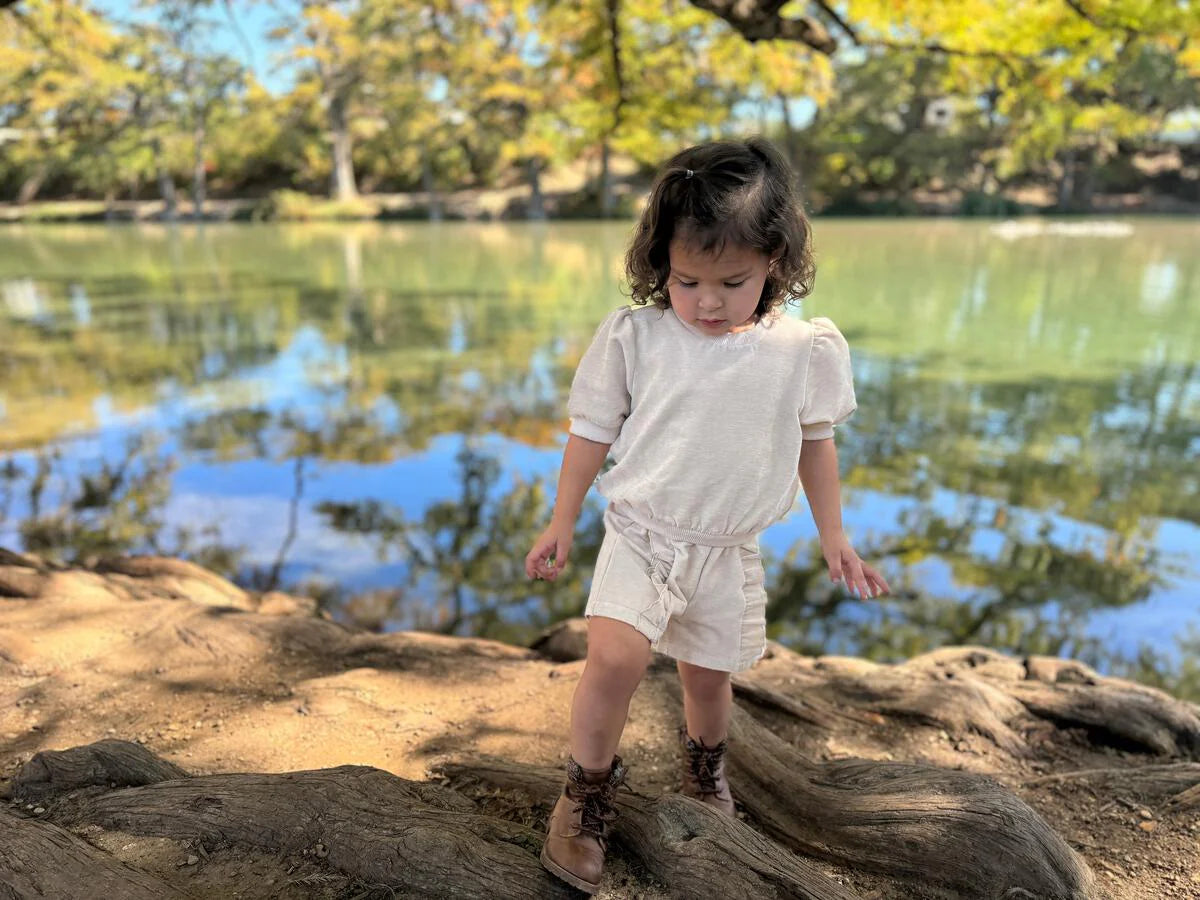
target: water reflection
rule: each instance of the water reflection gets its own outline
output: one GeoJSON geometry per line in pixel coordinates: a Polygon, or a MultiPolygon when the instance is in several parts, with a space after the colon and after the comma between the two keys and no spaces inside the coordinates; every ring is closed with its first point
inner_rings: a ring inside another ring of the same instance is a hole
{"type": "MultiPolygon", "coordinates": [[[[371,499],[354,503],[323,502],[318,508],[335,531],[367,537],[383,556],[394,553],[406,563],[406,580],[389,594],[372,593],[371,624],[377,627],[409,627],[461,634],[477,634],[527,641],[538,629],[567,616],[578,615],[604,531],[595,504],[587,503],[571,555],[575,562],[555,584],[528,581],[524,573],[524,558],[529,546],[544,527],[549,496],[545,479],[517,478],[507,485],[498,458],[468,441],[454,457],[459,490],[456,497],[430,504],[419,518],[409,517],[398,507],[371,499]]],[[[352,598],[347,603],[352,609],[363,600],[352,598]]]]}
{"type": "MultiPolygon", "coordinates": [[[[300,586],[321,592],[335,613],[380,628],[419,627],[516,639],[581,607],[601,529],[593,506],[584,517],[568,583],[529,585],[520,572],[524,551],[544,520],[561,447],[565,388],[597,321],[616,303],[624,226],[442,226],[390,228],[14,229],[0,233],[0,542],[72,560],[130,549],[191,555],[255,587],[300,586]]],[[[1131,666],[1182,691],[1200,692],[1185,625],[1200,622],[1198,597],[1200,377],[1197,372],[1197,225],[1138,221],[1124,237],[1047,231],[1002,240],[983,224],[819,222],[820,290],[803,313],[833,316],[853,342],[860,411],[840,437],[849,523],[860,549],[881,560],[900,597],[867,605],[830,588],[805,509],[769,531],[772,635],[807,651],[854,652],[885,659],[954,641],[1081,656],[1109,669],[1131,666]]]]}

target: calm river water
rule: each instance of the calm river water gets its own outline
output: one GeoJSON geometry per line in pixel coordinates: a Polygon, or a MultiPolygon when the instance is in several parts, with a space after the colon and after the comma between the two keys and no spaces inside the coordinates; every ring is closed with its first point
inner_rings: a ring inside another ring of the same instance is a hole
{"type": "MultiPolygon", "coordinates": [[[[573,369],[600,318],[621,302],[620,261],[629,224],[532,225],[7,227],[0,234],[0,544],[72,560],[121,551],[180,552],[259,588],[274,585],[317,592],[335,615],[380,628],[427,627],[515,639],[581,607],[600,530],[595,505],[583,516],[572,578],[553,587],[524,581],[520,561],[548,511],[563,440],[564,402],[573,369]]],[[[1200,637],[1200,223],[1138,218],[1115,222],[817,221],[818,291],[792,314],[831,316],[851,341],[860,410],[839,433],[848,526],[861,553],[881,562],[898,596],[867,604],[831,589],[817,564],[814,527],[803,503],[767,533],[773,636],[808,652],[851,652],[891,659],[952,641],[1081,656],[1108,670],[1140,672],[1191,694],[1200,637]]]]}

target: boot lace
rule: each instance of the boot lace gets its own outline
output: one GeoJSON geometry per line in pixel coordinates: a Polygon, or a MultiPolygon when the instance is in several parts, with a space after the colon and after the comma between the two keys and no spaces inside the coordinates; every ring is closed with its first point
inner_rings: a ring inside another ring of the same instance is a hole
{"type": "Polygon", "coordinates": [[[716,796],[721,793],[716,784],[716,780],[720,773],[723,757],[728,743],[724,741],[712,747],[705,745],[702,738],[697,742],[685,734],[685,746],[688,759],[689,772],[696,782],[700,796],[716,796]]]}
{"type": "Polygon", "coordinates": [[[597,784],[584,783],[582,770],[571,760],[568,766],[571,784],[569,795],[576,802],[575,811],[582,810],[581,820],[579,828],[580,833],[592,836],[606,849],[608,826],[619,817],[615,805],[615,794],[620,787],[631,790],[625,783],[627,768],[616,758],[608,779],[597,784]],[[579,771],[571,772],[572,765],[579,771]]]}

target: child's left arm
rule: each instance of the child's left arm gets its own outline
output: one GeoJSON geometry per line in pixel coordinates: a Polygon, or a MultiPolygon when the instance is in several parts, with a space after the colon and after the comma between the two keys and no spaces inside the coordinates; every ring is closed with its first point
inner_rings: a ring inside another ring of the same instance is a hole
{"type": "Polygon", "coordinates": [[[833,438],[817,440],[804,440],[799,465],[799,476],[819,532],[822,552],[829,568],[831,580],[835,583],[844,577],[847,587],[861,597],[874,597],[890,592],[887,583],[875,568],[861,560],[850,544],[843,530],[842,523],[837,452],[833,438]]]}

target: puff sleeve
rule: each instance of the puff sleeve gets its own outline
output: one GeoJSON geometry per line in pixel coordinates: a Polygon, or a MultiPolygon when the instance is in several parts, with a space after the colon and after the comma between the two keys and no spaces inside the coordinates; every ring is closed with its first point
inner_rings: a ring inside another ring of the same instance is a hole
{"type": "Polygon", "coordinates": [[[610,444],[615,441],[631,408],[631,385],[634,357],[634,332],[630,307],[614,310],[601,324],[577,368],[568,399],[568,413],[571,419],[570,433],[595,442],[610,444]]]}
{"type": "Polygon", "coordinates": [[[849,350],[846,340],[831,320],[818,317],[811,320],[813,334],[806,379],[803,405],[799,413],[803,440],[821,440],[833,437],[833,427],[845,421],[856,410],[856,400],[854,391],[849,350]]]}

